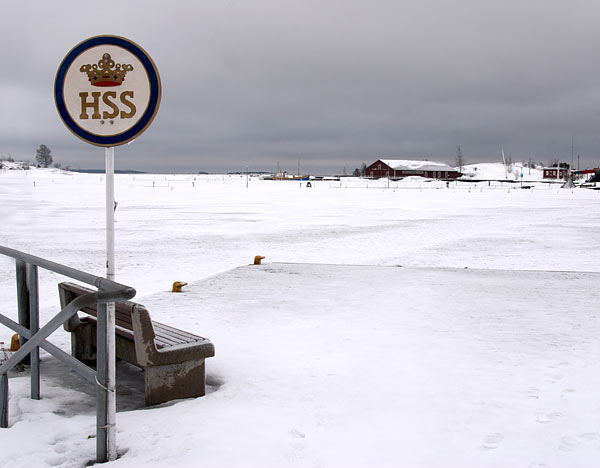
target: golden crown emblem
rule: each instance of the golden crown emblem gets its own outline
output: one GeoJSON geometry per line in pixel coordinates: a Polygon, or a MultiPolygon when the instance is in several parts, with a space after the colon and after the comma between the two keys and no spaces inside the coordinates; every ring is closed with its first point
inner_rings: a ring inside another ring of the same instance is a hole
{"type": "Polygon", "coordinates": [[[133,70],[133,66],[129,64],[116,64],[109,53],[104,53],[97,64],[87,64],[80,67],[80,72],[87,73],[90,82],[92,86],[107,87],[116,86],[120,86],[124,80],[127,72],[133,70]]]}

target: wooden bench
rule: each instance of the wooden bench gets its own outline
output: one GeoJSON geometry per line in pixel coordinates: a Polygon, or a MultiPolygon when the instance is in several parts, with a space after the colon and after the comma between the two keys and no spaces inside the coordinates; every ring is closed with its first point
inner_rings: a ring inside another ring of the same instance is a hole
{"type": "MultiPolygon", "coordinates": [[[[210,340],[152,320],[145,306],[129,301],[125,301],[115,304],[116,324],[115,343],[116,357],[144,369],[145,378],[145,403],[149,406],[176,399],[197,397],[205,395],[205,359],[214,356],[214,347],[210,340]]],[[[80,309],[87,316],[81,317],[77,314],[64,324],[64,329],[71,333],[72,355],[83,362],[94,363],[96,358],[96,305],[80,309]]],[[[63,308],[76,298],[93,290],[73,283],[63,282],[58,285],[60,301],[63,308]]]]}

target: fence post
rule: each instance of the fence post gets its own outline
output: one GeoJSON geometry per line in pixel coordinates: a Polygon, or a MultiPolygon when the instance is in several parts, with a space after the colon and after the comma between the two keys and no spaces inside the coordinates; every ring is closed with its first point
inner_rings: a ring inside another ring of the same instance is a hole
{"type": "MultiPolygon", "coordinates": [[[[29,316],[30,330],[32,336],[39,331],[39,305],[38,270],[37,265],[27,264],[27,285],[29,292],[29,316]]],[[[40,400],[40,379],[39,356],[39,346],[36,346],[29,355],[31,366],[31,399],[40,400]]]]}

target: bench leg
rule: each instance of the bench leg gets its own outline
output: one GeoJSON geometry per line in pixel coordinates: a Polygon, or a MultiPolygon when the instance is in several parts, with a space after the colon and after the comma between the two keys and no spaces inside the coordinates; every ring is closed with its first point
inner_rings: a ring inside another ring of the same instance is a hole
{"type": "Polygon", "coordinates": [[[205,392],[205,367],[204,358],[200,361],[190,361],[160,366],[144,367],[145,377],[145,402],[147,406],[154,405],[177,399],[192,398],[204,396],[205,392]]]}
{"type": "Polygon", "coordinates": [[[78,327],[71,332],[71,343],[72,355],[80,361],[88,364],[95,363],[96,357],[96,350],[95,346],[96,336],[96,328],[86,324],[85,324],[78,327]]]}

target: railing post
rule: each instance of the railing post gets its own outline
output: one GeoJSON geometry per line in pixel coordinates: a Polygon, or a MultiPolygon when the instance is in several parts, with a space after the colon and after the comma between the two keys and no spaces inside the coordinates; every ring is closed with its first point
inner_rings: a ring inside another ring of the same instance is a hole
{"type": "MultiPolygon", "coordinates": [[[[39,306],[38,269],[36,265],[27,264],[27,284],[29,292],[29,319],[31,335],[33,335],[39,331],[39,306]]],[[[39,356],[39,348],[37,345],[30,354],[31,372],[31,399],[40,400],[40,379],[39,356]]]]}
{"type": "Polygon", "coordinates": [[[108,461],[108,409],[107,372],[106,320],[107,310],[106,304],[97,304],[97,336],[96,359],[97,379],[98,383],[97,388],[97,433],[96,440],[97,444],[96,449],[97,462],[102,463],[108,461]]]}
{"type": "Polygon", "coordinates": [[[0,428],[8,428],[8,374],[0,374],[0,428]]]}
{"type": "MultiPolygon", "coordinates": [[[[17,297],[18,303],[18,318],[19,324],[26,328],[30,329],[29,310],[29,292],[27,284],[27,265],[24,261],[16,260],[17,297]]],[[[20,345],[23,346],[27,340],[24,336],[20,335],[19,337],[20,345]]],[[[24,364],[30,364],[30,357],[27,356],[20,362],[24,364]]]]}

